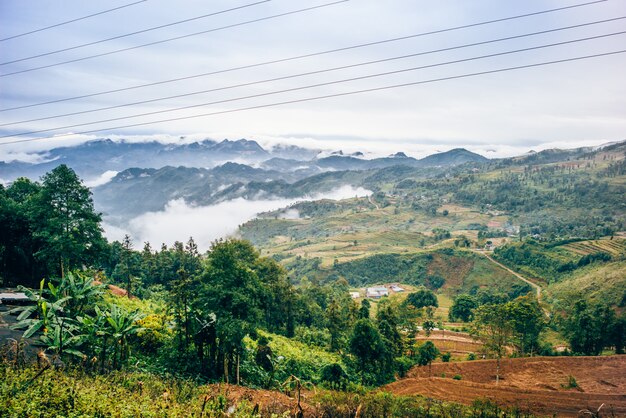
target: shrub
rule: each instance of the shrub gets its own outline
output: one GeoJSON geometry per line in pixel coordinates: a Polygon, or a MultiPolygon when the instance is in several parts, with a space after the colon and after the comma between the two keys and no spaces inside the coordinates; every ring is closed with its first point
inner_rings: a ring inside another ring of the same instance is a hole
{"type": "Polygon", "coordinates": [[[462,378],[462,376],[458,374],[455,374],[453,377],[454,380],[461,380],[462,378]]]}
{"type": "Polygon", "coordinates": [[[442,362],[449,362],[451,358],[451,354],[450,352],[446,352],[441,355],[442,362]]]}

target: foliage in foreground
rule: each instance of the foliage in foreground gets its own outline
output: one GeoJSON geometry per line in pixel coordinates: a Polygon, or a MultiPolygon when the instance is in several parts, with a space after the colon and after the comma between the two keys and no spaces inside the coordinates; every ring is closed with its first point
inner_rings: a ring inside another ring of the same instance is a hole
{"type": "MultiPolygon", "coordinates": [[[[193,381],[162,378],[145,373],[114,372],[107,375],[91,375],[73,370],[66,371],[47,369],[43,372],[35,367],[16,369],[4,364],[0,366],[0,417],[20,417],[49,416],[54,410],[55,416],[69,417],[222,417],[227,416],[236,418],[293,416],[287,406],[275,406],[270,412],[267,407],[257,407],[253,400],[243,398],[238,401],[229,398],[223,390],[215,393],[215,388],[197,385],[193,381]]],[[[533,417],[530,413],[514,409],[504,409],[488,401],[476,401],[471,407],[412,396],[398,396],[385,392],[340,392],[324,390],[306,392],[304,399],[310,405],[303,416],[338,417],[353,417],[358,411],[358,416],[363,418],[386,417],[485,417],[533,417]]]]}
{"type": "MultiPolygon", "coordinates": [[[[188,381],[161,379],[149,374],[115,372],[107,375],[88,375],[73,371],[66,372],[50,369],[43,371],[32,368],[18,370],[5,366],[0,366],[0,417],[32,417],[36,416],[81,417],[181,417],[200,416],[203,409],[205,417],[221,417],[229,406],[224,398],[219,396],[206,400],[200,386],[188,381]]],[[[241,404],[230,417],[253,417],[251,405],[241,404]]]]}

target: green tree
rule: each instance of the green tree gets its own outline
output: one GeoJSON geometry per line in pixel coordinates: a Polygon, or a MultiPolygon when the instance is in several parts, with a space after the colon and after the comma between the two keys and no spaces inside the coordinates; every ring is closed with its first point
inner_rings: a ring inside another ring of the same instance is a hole
{"type": "Polygon", "coordinates": [[[418,348],[418,365],[423,366],[429,365],[429,375],[432,375],[432,362],[440,355],[440,351],[436,347],[431,341],[427,341],[418,348]]]}
{"type": "Polygon", "coordinates": [[[418,309],[429,306],[438,307],[438,301],[436,296],[433,292],[425,288],[421,288],[416,291],[408,295],[404,302],[413,306],[418,309]]]}
{"type": "Polygon", "coordinates": [[[101,215],[95,212],[90,190],[82,184],[76,173],[63,163],[42,177],[43,182],[41,191],[34,206],[34,236],[42,241],[43,245],[35,255],[39,259],[45,261],[50,267],[51,271],[59,271],[62,277],[72,268],[91,264],[96,260],[105,243],[100,225],[101,215]]]}
{"type": "Polygon", "coordinates": [[[255,268],[259,257],[256,251],[249,242],[238,240],[226,240],[213,243],[208,256],[204,271],[200,278],[199,288],[193,293],[197,296],[193,304],[201,319],[215,317],[215,322],[207,321],[206,338],[197,340],[197,350],[201,360],[205,366],[204,373],[210,376],[223,377],[229,382],[229,376],[237,374],[241,356],[244,352],[243,340],[245,336],[254,332],[261,323],[263,287],[255,268]]]}
{"type": "Polygon", "coordinates": [[[330,333],[330,351],[339,351],[342,345],[343,330],[345,329],[345,322],[338,302],[334,298],[328,306],[325,315],[327,323],[327,327],[330,333]]]}
{"type": "Polygon", "coordinates": [[[474,311],[478,306],[476,299],[470,295],[466,294],[460,294],[455,298],[452,306],[449,311],[449,320],[453,322],[457,321],[468,322],[472,320],[474,315],[474,311]]]}
{"type": "Polygon", "coordinates": [[[508,303],[509,313],[514,329],[514,343],[518,351],[523,355],[536,352],[539,345],[539,335],[547,325],[545,316],[535,296],[533,295],[527,295],[516,299],[508,303]]]}
{"type": "Polygon", "coordinates": [[[565,318],[562,319],[561,326],[564,334],[568,340],[571,348],[574,353],[589,355],[599,355],[604,347],[609,344],[610,330],[615,320],[615,315],[613,310],[609,307],[601,303],[591,304],[584,299],[579,299],[567,310],[565,318]]]}
{"type": "Polygon", "coordinates": [[[486,350],[496,356],[496,384],[498,384],[500,376],[500,368],[501,358],[506,355],[507,346],[511,344],[514,331],[514,325],[510,315],[509,306],[503,304],[499,305],[483,305],[475,310],[471,331],[471,335],[482,342],[486,350]]]}
{"type": "Polygon", "coordinates": [[[361,376],[361,383],[366,384],[366,373],[374,371],[381,358],[385,353],[385,349],[382,337],[376,328],[369,319],[361,319],[356,322],[351,335],[349,343],[349,349],[351,354],[356,358],[357,364],[357,368],[361,376]]]}
{"type": "Polygon", "coordinates": [[[20,284],[36,288],[42,275],[46,273],[40,264],[35,261],[34,254],[42,244],[32,234],[33,207],[41,189],[40,185],[25,178],[18,178],[6,189],[0,185],[0,283],[4,282],[5,287],[20,284]]]}
{"type": "Polygon", "coordinates": [[[370,317],[370,310],[371,304],[369,300],[364,298],[361,302],[361,306],[359,310],[359,319],[369,319],[370,317]]]}

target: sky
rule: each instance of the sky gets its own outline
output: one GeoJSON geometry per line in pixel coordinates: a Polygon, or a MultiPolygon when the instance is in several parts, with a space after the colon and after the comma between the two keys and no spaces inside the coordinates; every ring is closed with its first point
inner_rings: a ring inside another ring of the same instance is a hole
{"type": "Polygon", "coordinates": [[[461,146],[489,157],[509,156],[546,148],[596,145],[626,139],[626,53],[617,55],[329,98],[154,124],[158,120],[220,112],[449,77],[626,49],[626,33],[563,45],[308,88],[304,87],[589,37],[626,31],[626,19],[527,37],[239,87],[232,86],[373,61],[625,16],[626,0],[612,0],[561,11],[267,65],[119,92],[12,110],[6,109],[238,67],[577,4],[586,0],[544,0],[540,1],[464,0],[350,0],[311,10],[241,25],[245,22],[333,2],[329,0],[180,0],[149,0],[90,18],[11,39],[5,38],[130,3],[134,0],[98,2],[75,0],[4,0],[0,2],[0,125],[0,136],[47,130],[38,134],[0,138],[0,155],[19,155],[102,137],[175,142],[185,138],[254,138],[262,144],[288,143],[319,148],[368,151],[381,155],[401,151],[416,157],[461,146]],[[31,71],[35,68],[231,25],[237,26],[146,47],[31,71]],[[241,8],[184,23],[58,53],[52,52],[237,7],[241,8]],[[101,108],[214,89],[210,92],[107,110],[101,108]],[[195,105],[189,109],[104,122],[94,122],[195,105]],[[29,142],[8,144],[19,139],[40,139],[29,142]],[[90,113],[60,117],[54,116],[86,111],[90,113]],[[41,54],[47,56],[8,63],[41,54]],[[146,125],[124,128],[117,127],[140,123],[146,125]]]}

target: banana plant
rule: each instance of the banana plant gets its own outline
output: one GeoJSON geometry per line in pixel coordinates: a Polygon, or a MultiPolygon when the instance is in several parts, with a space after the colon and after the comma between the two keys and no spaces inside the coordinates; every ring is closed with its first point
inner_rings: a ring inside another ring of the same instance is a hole
{"type": "Polygon", "coordinates": [[[113,369],[117,368],[128,359],[129,354],[128,337],[138,332],[143,329],[138,325],[138,321],[142,319],[144,315],[137,311],[128,312],[116,305],[112,305],[110,310],[107,314],[106,319],[108,323],[107,335],[111,337],[114,343],[113,364],[113,369]]]}
{"type": "Polygon", "coordinates": [[[22,286],[17,287],[35,304],[28,306],[20,306],[9,311],[8,314],[19,314],[17,318],[18,322],[11,327],[13,329],[26,329],[22,338],[31,338],[37,331],[42,330],[44,334],[48,332],[48,328],[55,318],[64,312],[64,304],[72,298],[68,296],[53,300],[48,300],[43,295],[44,293],[45,279],[40,282],[40,288],[38,293],[22,286]]]}
{"type": "Polygon", "coordinates": [[[64,354],[69,354],[81,358],[85,358],[85,355],[77,348],[85,337],[80,332],[80,328],[66,319],[68,318],[57,317],[54,322],[52,322],[49,330],[39,337],[41,342],[46,348],[46,350],[56,355],[60,356],[64,354]]]}
{"type": "Polygon", "coordinates": [[[66,308],[69,316],[75,317],[84,313],[87,308],[93,305],[95,301],[99,299],[104,292],[105,285],[101,284],[96,284],[94,278],[77,273],[67,273],[56,286],[51,282],[48,283],[48,288],[47,293],[50,294],[52,300],[59,300],[69,297],[67,301],[66,308]]]}

